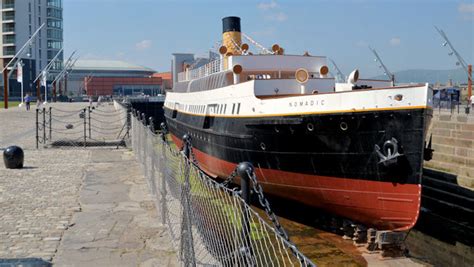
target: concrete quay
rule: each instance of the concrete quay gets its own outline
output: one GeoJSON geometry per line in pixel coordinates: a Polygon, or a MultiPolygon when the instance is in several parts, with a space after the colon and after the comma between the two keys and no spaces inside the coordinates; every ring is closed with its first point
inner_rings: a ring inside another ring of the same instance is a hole
{"type": "MultiPolygon", "coordinates": [[[[35,110],[27,112],[19,107],[0,111],[0,147],[19,144],[25,151],[25,168],[20,170],[8,170],[0,163],[0,266],[15,266],[21,263],[36,261],[46,266],[52,265],[63,266],[178,266],[177,258],[164,226],[160,225],[140,167],[130,150],[110,148],[42,149],[35,150],[35,110]]],[[[67,110],[77,110],[84,107],[86,103],[59,104],[55,103],[51,106],[67,110]]]]}

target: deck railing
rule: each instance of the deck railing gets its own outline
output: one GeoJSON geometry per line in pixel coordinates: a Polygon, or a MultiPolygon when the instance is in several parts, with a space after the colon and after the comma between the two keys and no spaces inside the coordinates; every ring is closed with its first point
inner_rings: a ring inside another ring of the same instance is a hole
{"type": "Polygon", "coordinates": [[[184,71],[185,72],[178,73],[178,82],[187,81],[197,79],[208,76],[209,75],[220,72],[224,70],[223,63],[224,62],[220,59],[216,59],[216,60],[210,62],[198,68],[184,71]]]}

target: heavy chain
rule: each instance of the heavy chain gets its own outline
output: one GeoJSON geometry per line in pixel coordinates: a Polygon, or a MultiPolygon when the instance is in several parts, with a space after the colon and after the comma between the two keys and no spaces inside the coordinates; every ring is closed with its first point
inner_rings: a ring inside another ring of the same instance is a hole
{"type": "Polygon", "coordinates": [[[239,174],[237,172],[237,168],[235,168],[233,172],[226,178],[226,180],[221,183],[221,185],[228,188],[230,184],[234,181],[235,177],[239,174]]]}
{"type": "Polygon", "coordinates": [[[188,138],[185,140],[184,140],[182,149],[180,150],[184,150],[185,146],[187,146],[189,150],[189,154],[190,156],[188,159],[190,162],[201,170],[201,169],[194,153],[192,144],[191,139],[191,138],[188,134],[188,138]]]}
{"type": "Polygon", "coordinates": [[[290,241],[288,235],[274,213],[271,209],[270,204],[266,197],[264,195],[263,190],[261,186],[258,182],[255,172],[247,169],[247,173],[251,180],[253,185],[253,190],[258,196],[259,202],[264,209],[269,219],[273,224],[276,230],[280,235],[282,237],[288,242],[290,251],[296,256],[303,266],[315,266],[310,263],[306,262],[304,258],[300,258],[297,250],[295,245],[290,241]]]}
{"type": "MultiPolygon", "coordinates": [[[[191,137],[188,137],[183,144],[182,151],[187,144],[190,154],[190,159],[187,160],[189,160],[200,170],[202,171],[202,169],[194,153],[193,146],[192,147],[191,137]]],[[[235,168],[231,174],[220,184],[223,186],[229,188],[230,184],[233,182],[235,178],[238,174],[237,172],[237,168],[235,168]]]]}
{"type": "Polygon", "coordinates": [[[258,183],[257,178],[254,171],[247,170],[247,173],[250,178],[252,182],[254,191],[258,196],[259,202],[264,209],[267,215],[277,231],[285,240],[289,241],[289,238],[286,232],[281,225],[278,219],[274,213],[271,209],[270,204],[266,197],[264,195],[263,190],[260,184],[258,183]]]}

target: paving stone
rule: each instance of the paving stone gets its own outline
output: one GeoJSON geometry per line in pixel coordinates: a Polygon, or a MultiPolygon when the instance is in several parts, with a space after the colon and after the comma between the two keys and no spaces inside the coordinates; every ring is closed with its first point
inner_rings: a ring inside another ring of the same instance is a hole
{"type": "Polygon", "coordinates": [[[44,241],[60,241],[61,239],[61,237],[46,237],[48,238],[43,238],[44,241]]]}
{"type": "MultiPolygon", "coordinates": [[[[18,170],[5,169],[0,163],[0,258],[38,258],[47,261],[53,261],[59,266],[138,266],[143,262],[148,261],[168,263],[172,266],[177,266],[176,253],[169,250],[170,239],[153,238],[164,230],[156,227],[154,215],[140,203],[143,199],[150,202],[144,179],[139,166],[127,150],[102,148],[96,149],[35,149],[35,111],[27,112],[18,108],[12,108],[8,110],[0,110],[0,148],[15,144],[23,148],[25,153],[25,168],[18,170]],[[151,246],[149,239],[158,242],[155,246],[151,246]],[[132,190],[134,197],[128,196],[132,190]],[[140,219],[144,220],[140,223],[136,222],[140,219]]],[[[84,104],[61,104],[54,104],[62,109],[76,110],[84,104]]]]}

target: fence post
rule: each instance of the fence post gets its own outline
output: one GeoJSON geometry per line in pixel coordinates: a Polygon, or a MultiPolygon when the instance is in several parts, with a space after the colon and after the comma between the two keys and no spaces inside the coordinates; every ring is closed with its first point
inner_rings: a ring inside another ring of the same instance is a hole
{"type": "Polygon", "coordinates": [[[167,172],[167,166],[166,149],[164,140],[166,140],[166,136],[165,138],[163,131],[161,134],[161,143],[162,141],[161,148],[161,152],[162,154],[160,159],[161,173],[161,221],[164,226],[166,223],[166,200],[167,190],[166,186],[167,172]]]}
{"type": "Polygon", "coordinates": [[[40,148],[39,147],[39,110],[37,107],[36,112],[36,149],[40,148]]]}
{"type": "Polygon", "coordinates": [[[49,139],[51,142],[52,138],[52,107],[49,107],[49,139]]]}
{"type": "Polygon", "coordinates": [[[161,204],[162,210],[161,208],[162,224],[165,225],[166,223],[166,209],[167,209],[166,205],[167,185],[166,181],[167,177],[167,167],[166,146],[166,127],[164,122],[163,121],[160,125],[161,131],[161,138],[162,156],[160,160],[161,162],[161,177],[162,175],[161,186],[162,189],[161,194],[161,204]]]}
{"type": "Polygon", "coordinates": [[[88,116],[89,130],[89,139],[91,139],[91,108],[92,107],[88,106],[88,114],[89,118],[88,116]]]}
{"type": "MultiPolygon", "coordinates": [[[[147,160],[146,159],[146,155],[145,140],[144,136],[146,133],[147,132],[143,131],[144,130],[143,126],[144,127],[146,128],[147,124],[145,113],[141,113],[141,121],[142,123],[141,128],[142,126],[143,135],[141,139],[141,146],[143,149],[143,161],[147,160]]],[[[145,166],[146,168],[146,165],[145,166]]]]}
{"type": "Polygon", "coordinates": [[[154,118],[150,116],[149,119],[149,124],[150,130],[153,132],[151,133],[155,133],[155,129],[153,119],[154,118]]]}
{"type": "Polygon", "coordinates": [[[46,143],[46,108],[43,108],[43,144],[45,147],[46,143]]]}
{"type": "Polygon", "coordinates": [[[149,154],[151,171],[150,178],[152,189],[153,196],[156,200],[157,196],[156,190],[155,169],[155,158],[156,152],[155,154],[154,139],[154,130],[153,119],[154,118],[150,117],[149,118],[150,123],[148,127],[149,129],[147,141],[150,143],[148,144],[147,142],[148,149],[151,151],[147,154],[149,154]]]}
{"type": "MultiPolygon", "coordinates": [[[[242,193],[242,198],[247,205],[250,205],[251,195],[251,191],[250,176],[254,171],[253,165],[249,162],[241,162],[237,168],[237,173],[240,177],[242,193]]],[[[246,206],[242,203],[242,208],[243,213],[242,218],[242,240],[245,241],[241,249],[241,253],[245,253],[244,255],[244,262],[250,264],[252,263],[248,261],[251,259],[252,247],[251,249],[250,230],[250,226],[248,210],[246,206]],[[247,243],[248,247],[245,247],[247,243]]]]}
{"type": "Polygon", "coordinates": [[[182,226],[181,249],[181,256],[183,257],[184,252],[184,266],[196,266],[192,232],[190,205],[189,197],[191,192],[190,175],[190,165],[189,161],[190,153],[190,136],[186,134],[182,137],[183,145],[183,153],[185,158],[184,163],[184,182],[182,194],[183,206],[183,219],[182,226]]]}
{"type": "Polygon", "coordinates": [[[127,124],[126,129],[126,135],[129,139],[130,137],[131,120],[131,114],[132,110],[130,102],[128,105],[127,103],[127,109],[126,126],[127,124]]]}
{"type": "Polygon", "coordinates": [[[84,135],[83,139],[84,143],[84,148],[86,148],[87,132],[87,123],[86,112],[86,108],[84,108],[83,111],[83,119],[84,123],[83,121],[84,127],[84,135]]]}

